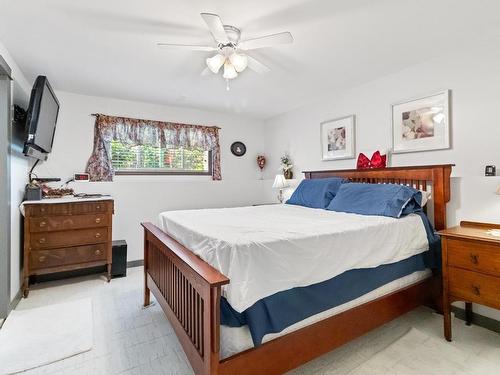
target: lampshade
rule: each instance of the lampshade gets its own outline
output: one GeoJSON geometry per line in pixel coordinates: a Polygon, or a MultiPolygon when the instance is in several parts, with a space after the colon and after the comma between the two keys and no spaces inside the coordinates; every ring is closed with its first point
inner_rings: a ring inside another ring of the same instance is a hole
{"type": "Polygon", "coordinates": [[[226,61],[224,64],[224,71],[223,78],[228,79],[233,79],[237,77],[238,75],[237,71],[236,71],[234,66],[232,65],[230,61],[226,60],[226,61]]]}
{"type": "Polygon", "coordinates": [[[235,53],[231,54],[229,58],[231,63],[234,67],[237,72],[239,73],[245,70],[248,64],[248,60],[246,55],[242,54],[235,53]]]}
{"type": "Polygon", "coordinates": [[[285,175],[279,174],[281,175],[276,175],[272,188],[281,189],[282,189],[288,186],[287,182],[284,176],[285,175]]]}
{"type": "Polygon", "coordinates": [[[216,54],[215,56],[206,59],[206,63],[208,67],[213,73],[217,74],[224,63],[226,59],[225,56],[224,56],[220,54],[216,54]]]}

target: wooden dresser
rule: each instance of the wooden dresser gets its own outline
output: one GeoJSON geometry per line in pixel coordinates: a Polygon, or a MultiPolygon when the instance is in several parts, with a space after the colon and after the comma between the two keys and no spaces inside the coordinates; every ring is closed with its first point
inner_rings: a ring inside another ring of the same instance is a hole
{"type": "Polygon", "coordinates": [[[111,275],[112,253],[112,216],[114,212],[114,202],[111,198],[99,200],[87,200],[62,198],[30,202],[23,202],[24,216],[24,250],[23,295],[27,298],[29,291],[29,276],[67,271],[103,265],[107,265],[107,278],[109,283],[111,275]]]}
{"type": "Polygon", "coordinates": [[[466,321],[469,326],[472,321],[472,303],[476,303],[494,308],[500,309],[500,237],[491,234],[490,230],[500,230],[500,225],[470,222],[462,222],[459,226],[444,230],[439,232],[442,238],[443,276],[443,290],[444,334],[446,339],[450,342],[452,337],[451,326],[451,303],[455,301],[466,301],[466,321]]]}

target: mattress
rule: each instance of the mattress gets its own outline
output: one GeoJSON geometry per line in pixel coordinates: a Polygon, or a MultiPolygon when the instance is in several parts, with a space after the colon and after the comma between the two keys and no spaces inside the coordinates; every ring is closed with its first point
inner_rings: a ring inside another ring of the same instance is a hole
{"type": "MultiPolygon", "coordinates": [[[[417,283],[430,277],[432,273],[429,269],[422,271],[418,271],[389,283],[353,300],[305,319],[290,326],[278,333],[270,334],[264,336],[263,342],[266,342],[315,323],[322,320],[338,314],[391,293],[417,283]]],[[[235,354],[254,347],[250,331],[247,326],[238,327],[234,327],[221,326],[220,336],[221,350],[221,359],[227,358],[235,354]]]]}
{"type": "Polygon", "coordinates": [[[323,282],[352,269],[371,268],[400,261],[428,250],[429,246],[425,228],[420,215],[411,215],[398,219],[388,217],[351,214],[284,204],[248,207],[175,211],[164,212],[159,215],[160,226],[163,230],[225,275],[230,279],[230,284],[223,286],[222,293],[235,311],[242,312],[261,299],[281,291],[323,282]]]}

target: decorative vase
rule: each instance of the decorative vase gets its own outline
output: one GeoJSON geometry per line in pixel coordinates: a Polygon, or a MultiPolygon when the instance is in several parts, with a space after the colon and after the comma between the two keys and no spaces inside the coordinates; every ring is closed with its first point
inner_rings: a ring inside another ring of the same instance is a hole
{"type": "Polygon", "coordinates": [[[293,174],[292,170],[289,169],[289,170],[284,171],[284,175],[285,179],[291,179],[293,178],[293,174]]]}

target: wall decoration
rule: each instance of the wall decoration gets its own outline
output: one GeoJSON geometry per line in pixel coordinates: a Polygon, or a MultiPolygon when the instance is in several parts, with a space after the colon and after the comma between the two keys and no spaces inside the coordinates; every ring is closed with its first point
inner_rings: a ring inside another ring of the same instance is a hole
{"type": "Polygon", "coordinates": [[[355,116],[353,115],[348,116],[331,120],[321,123],[321,141],[322,159],[323,161],[355,158],[355,116]]]}
{"type": "Polygon", "coordinates": [[[363,153],[358,154],[357,164],[356,169],[373,169],[386,168],[387,164],[387,154],[382,155],[379,150],[375,151],[370,159],[363,153]]]}
{"type": "Polygon", "coordinates": [[[263,155],[257,155],[256,161],[261,173],[261,181],[263,178],[263,170],[266,164],[266,157],[263,155]]]}
{"type": "Polygon", "coordinates": [[[239,157],[243,156],[246,152],[246,148],[245,144],[239,141],[232,143],[231,147],[230,147],[232,154],[239,157]]]}
{"type": "Polygon", "coordinates": [[[435,94],[407,101],[394,104],[392,106],[393,152],[398,153],[426,151],[431,150],[446,149],[450,147],[450,140],[449,89],[435,94]]]}
{"type": "Polygon", "coordinates": [[[285,179],[292,179],[293,177],[293,172],[292,170],[293,166],[290,157],[286,152],[280,159],[281,162],[280,169],[285,177],[285,179]]]}

